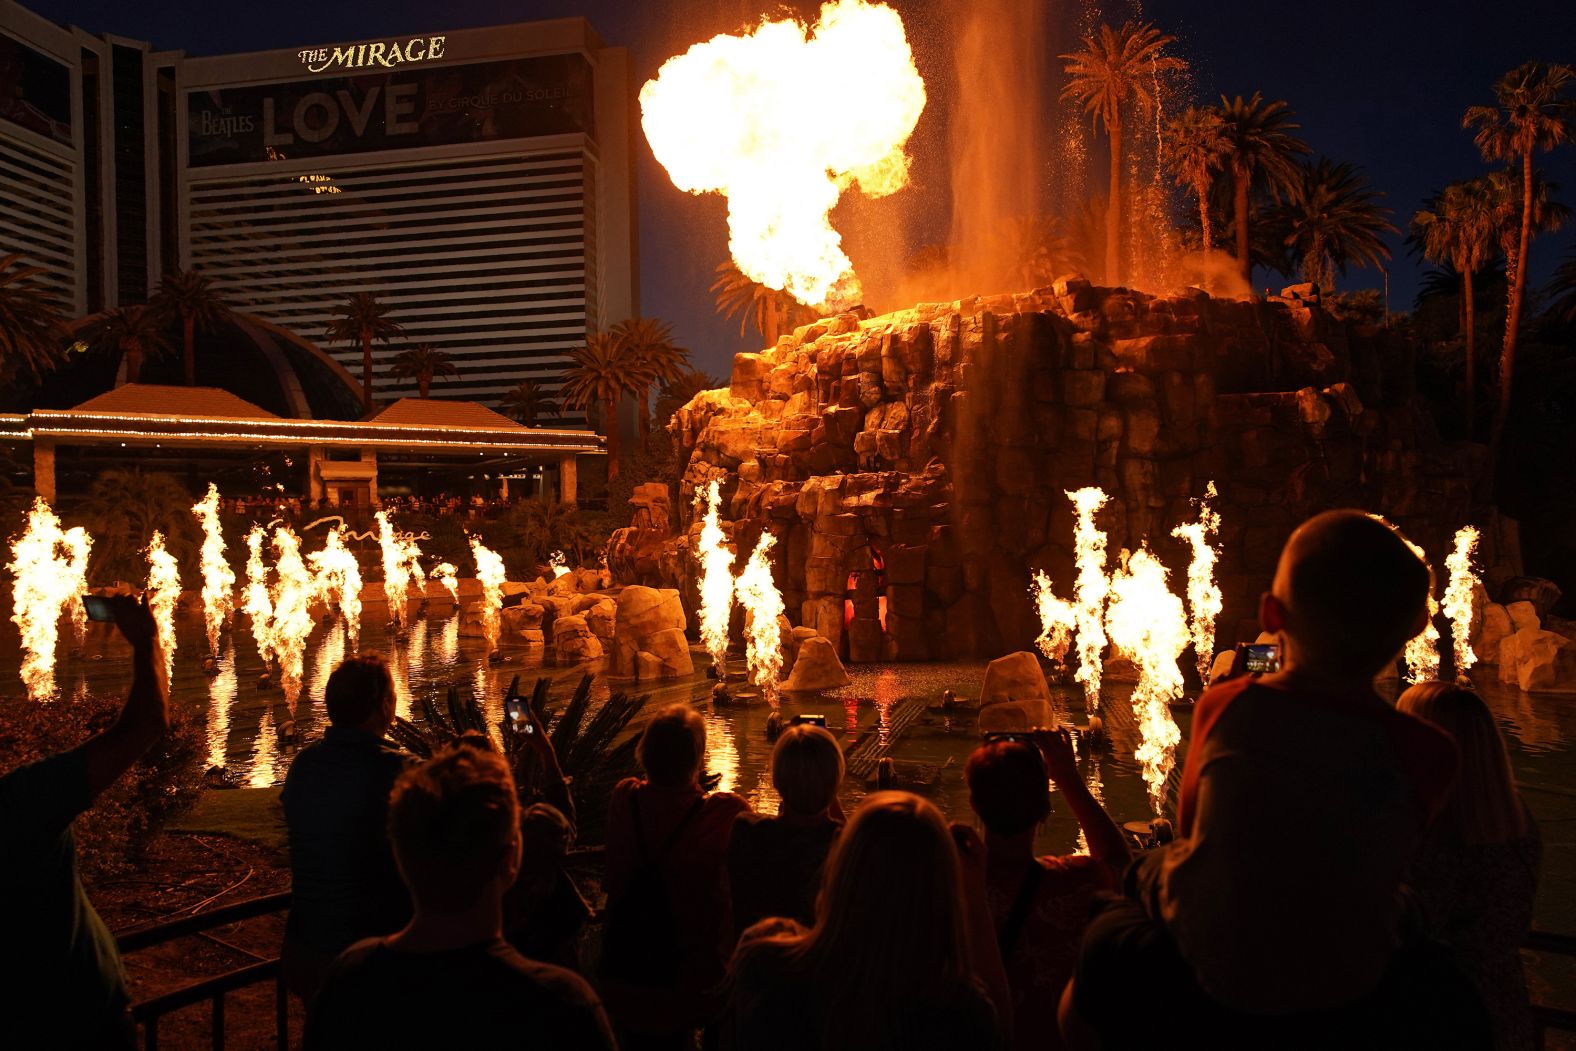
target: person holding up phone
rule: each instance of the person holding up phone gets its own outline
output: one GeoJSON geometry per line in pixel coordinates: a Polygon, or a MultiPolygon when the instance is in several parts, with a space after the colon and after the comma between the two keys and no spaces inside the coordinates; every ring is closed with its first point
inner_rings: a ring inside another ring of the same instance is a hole
{"type": "Polygon", "coordinates": [[[131,1048],[136,1034],[127,1009],[129,997],[116,943],[88,899],[80,879],[71,822],[136,762],[169,728],[167,694],[161,679],[156,626],[145,599],[116,596],[103,599],[120,633],[132,649],[132,681],[120,713],[112,725],[73,750],[14,769],[0,779],[0,898],[13,906],[5,931],[11,977],[0,983],[0,1009],[13,1033],[48,1033],[50,1047],[131,1048]]]}

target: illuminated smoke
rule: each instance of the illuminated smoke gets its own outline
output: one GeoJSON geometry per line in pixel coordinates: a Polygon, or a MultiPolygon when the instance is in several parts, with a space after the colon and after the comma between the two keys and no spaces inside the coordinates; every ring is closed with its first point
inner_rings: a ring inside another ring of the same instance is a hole
{"type": "Polygon", "coordinates": [[[760,689],[768,699],[775,698],[783,661],[780,619],[785,609],[782,596],[775,583],[769,554],[776,539],[769,533],[763,533],[737,581],[736,598],[745,611],[746,661],[749,681],[760,689]]]}
{"type": "Polygon", "coordinates": [[[1098,487],[1086,487],[1075,492],[1069,491],[1064,494],[1073,502],[1077,516],[1074,537],[1077,574],[1075,585],[1075,614],[1079,663],[1075,678],[1083,685],[1087,713],[1093,715],[1098,711],[1103,667],[1103,653],[1106,644],[1105,605],[1110,586],[1106,571],[1107,535],[1095,526],[1094,516],[1107,502],[1108,496],[1098,487]]]}
{"type": "Polygon", "coordinates": [[[507,578],[504,564],[500,555],[483,545],[478,537],[471,536],[470,543],[476,566],[476,576],[482,587],[481,616],[489,652],[497,648],[501,629],[502,588],[507,578]]]}
{"type": "Polygon", "coordinates": [[[334,526],[325,534],[323,547],[307,556],[313,575],[314,597],[337,608],[344,621],[348,646],[353,649],[358,645],[362,605],[361,594],[363,583],[357,558],[344,544],[341,526],[334,526]]]}
{"type": "Polygon", "coordinates": [[[1443,596],[1442,609],[1451,623],[1455,669],[1457,675],[1465,674],[1476,662],[1476,655],[1472,649],[1470,638],[1474,613],[1474,598],[1479,581],[1473,566],[1473,557],[1479,541],[1479,532],[1474,526],[1464,526],[1455,534],[1453,551],[1446,559],[1448,584],[1443,596]]]}
{"type": "Polygon", "coordinates": [[[720,482],[713,480],[706,493],[706,510],[700,535],[698,556],[702,571],[700,583],[699,633],[702,644],[710,655],[719,679],[725,678],[726,664],[734,589],[732,571],[735,555],[728,547],[720,522],[720,482]]]}
{"type": "Polygon", "coordinates": [[[448,562],[441,562],[434,567],[432,577],[449,592],[457,609],[459,604],[459,589],[457,573],[457,567],[448,562]]]}
{"type": "Polygon", "coordinates": [[[301,554],[299,537],[288,526],[278,526],[271,540],[275,556],[275,582],[272,591],[272,617],[270,625],[270,647],[279,664],[281,686],[292,713],[301,690],[306,644],[314,626],[309,607],[314,595],[314,581],[301,554]]]}
{"type": "Polygon", "coordinates": [[[145,592],[150,612],[156,625],[160,652],[163,659],[164,681],[167,688],[173,671],[173,662],[176,645],[174,615],[181,591],[178,562],[166,548],[162,531],[154,530],[147,551],[149,570],[145,592]]]}
{"type": "Polygon", "coordinates": [[[1141,765],[1152,808],[1158,817],[1163,812],[1166,785],[1174,764],[1180,733],[1167,705],[1183,696],[1183,680],[1178,662],[1190,638],[1182,600],[1168,589],[1166,568],[1145,548],[1135,553],[1123,555],[1123,563],[1110,582],[1111,597],[1106,617],[1111,642],[1136,663],[1138,678],[1131,698],[1142,741],[1134,755],[1141,765]]]}
{"type": "Polygon", "coordinates": [[[859,282],[829,217],[841,194],[856,184],[865,196],[884,197],[904,187],[909,176],[905,145],[925,105],[925,87],[915,67],[901,18],[891,8],[858,0],[839,0],[822,6],[818,22],[808,27],[796,20],[765,21],[745,35],[720,35],[668,60],[640,92],[642,125],[654,153],[678,189],[697,194],[715,191],[727,196],[730,251],[741,272],[769,288],[786,290],[803,304],[837,309],[863,301],[859,282]]]}
{"type": "Polygon", "coordinates": [[[1047,659],[1059,663],[1063,661],[1070,645],[1072,633],[1077,624],[1074,605],[1054,594],[1049,576],[1043,571],[1035,571],[1030,594],[1034,597],[1042,630],[1036,640],[1037,647],[1047,659]]]}
{"type": "Polygon", "coordinates": [[[1218,494],[1212,480],[1207,486],[1205,496],[1199,505],[1199,516],[1196,521],[1176,526],[1171,536],[1186,540],[1191,547],[1192,557],[1189,565],[1187,590],[1191,633],[1197,667],[1202,681],[1207,685],[1214,652],[1215,622],[1223,607],[1221,591],[1213,576],[1218,554],[1210,540],[1220,529],[1220,516],[1208,504],[1218,494]]]}
{"type": "Polygon", "coordinates": [[[12,546],[12,560],[6,567],[13,577],[13,621],[20,631],[22,654],[20,673],[31,700],[39,701],[52,697],[55,687],[54,674],[59,623],[63,612],[69,610],[75,618],[82,593],[86,590],[85,567],[91,541],[80,527],[66,531],[45,500],[38,498],[30,511],[26,531],[12,546]]]}
{"type": "MultiPolygon", "coordinates": [[[[1406,668],[1406,681],[1414,683],[1437,678],[1441,663],[1438,647],[1440,634],[1434,620],[1439,611],[1439,605],[1430,589],[1427,601],[1428,620],[1423,632],[1406,642],[1403,657],[1406,668]]],[[[1427,556],[1422,548],[1403,536],[1402,538],[1417,557],[1427,563],[1427,556]]]]}
{"type": "Polygon", "coordinates": [[[272,643],[271,627],[273,615],[273,601],[269,583],[269,571],[263,556],[265,533],[261,525],[254,524],[247,537],[248,559],[246,568],[247,580],[243,598],[243,610],[248,617],[253,638],[260,657],[265,665],[272,661],[274,654],[272,643]]]}
{"type": "Polygon", "coordinates": [[[218,656],[220,635],[227,619],[234,611],[236,575],[228,563],[219,514],[220,497],[216,486],[210,483],[205,497],[191,508],[203,530],[204,538],[201,549],[202,595],[209,653],[218,656]]]}
{"type": "Polygon", "coordinates": [[[567,563],[566,557],[563,551],[559,550],[551,553],[549,557],[549,567],[553,575],[554,579],[566,575],[571,571],[567,563]]]}

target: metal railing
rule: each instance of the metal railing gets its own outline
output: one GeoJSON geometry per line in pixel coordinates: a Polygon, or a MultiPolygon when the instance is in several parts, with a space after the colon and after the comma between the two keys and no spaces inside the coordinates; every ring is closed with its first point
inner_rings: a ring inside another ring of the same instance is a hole
{"type": "MultiPolygon", "coordinates": [[[[289,1034],[288,995],[278,957],[251,964],[134,1004],[131,1008],[132,1017],[142,1027],[146,1051],[157,1051],[159,1044],[159,1021],[168,1013],[206,1001],[211,1003],[211,1038],[214,1051],[223,1051],[225,1034],[225,994],[269,980],[275,982],[275,1018],[277,1046],[282,1051],[287,1050],[289,1034]]],[[[291,894],[285,892],[251,899],[194,916],[128,932],[118,937],[118,946],[123,955],[185,937],[201,934],[220,926],[285,910],[290,906],[291,894]]]]}

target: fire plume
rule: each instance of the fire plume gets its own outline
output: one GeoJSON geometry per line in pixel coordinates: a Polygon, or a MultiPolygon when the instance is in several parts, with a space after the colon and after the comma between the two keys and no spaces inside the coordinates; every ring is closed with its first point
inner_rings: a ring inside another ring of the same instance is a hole
{"type": "Polygon", "coordinates": [[[732,571],[735,555],[728,547],[720,522],[720,482],[713,480],[706,493],[706,509],[700,536],[698,557],[701,565],[699,624],[700,639],[711,657],[719,679],[725,678],[726,663],[734,589],[732,571]]]}
{"type": "Polygon", "coordinates": [[[162,531],[154,530],[147,551],[149,572],[145,591],[150,612],[156,624],[159,649],[163,660],[164,680],[167,687],[173,671],[173,661],[176,645],[174,615],[181,591],[178,562],[167,549],[162,531]]]}
{"type": "Polygon", "coordinates": [[[334,526],[325,534],[323,547],[307,556],[313,575],[314,597],[337,607],[346,625],[346,642],[353,650],[358,643],[362,608],[361,592],[363,583],[358,562],[354,554],[344,545],[342,527],[334,526]]]}
{"type": "Polygon", "coordinates": [[[1477,658],[1471,646],[1471,633],[1474,614],[1474,598],[1479,581],[1473,566],[1473,558],[1480,536],[1476,527],[1466,526],[1456,532],[1452,553],[1446,559],[1448,583],[1443,596],[1442,607],[1451,624],[1455,670],[1457,675],[1465,674],[1476,662],[1477,658]]]}
{"type": "Polygon", "coordinates": [[[571,572],[565,555],[562,550],[555,550],[550,554],[548,564],[555,580],[571,572]]]}
{"type": "Polygon", "coordinates": [[[654,153],[679,189],[696,194],[715,192],[727,196],[731,254],[738,267],[750,280],[787,292],[804,304],[836,310],[862,301],[861,288],[829,215],[842,193],[856,184],[867,197],[889,196],[908,183],[908,159],[903,149],[926,103],[925,86],[916,69],[901,18],[891,7],[861,0],[837,0],[824,4],[813,27],[794,19],[765,21],[743,35],[719,35],[669,59],[639,93],[643,127],[654,153]]]}
{"type": "Polygon", "coordinates": [[[218,656],[220,636],[224,625],[234,609],[236,576],[228,562],[219,514],[219,494],[215,485],[210,483],[205,497],[191,508],[202,526],[204,537],[201,550],[202,593],[205,623],[210,655],[218,656]]]}
{"type": "Polygon", "coordinates": [[[315,593],[314,581],[301,554],[299,537],[288,526],[277,526],[271,539],[275,555],[275,582],[272,592],[272,616],[269,630],[271,650],[279,661],[281,686],[292,713],[302,685],[306,644],[314,626],[310,611],[310,605],[315,593]]]}
{"type": "Polygon", "coordinates": [[[1055,595],[1050,578],[1043,570],[1035,571],[1030,592],[1034,597],[1041,624],[1041,631],[1036,640],[1036,645],[1047,659],[1058,663],[1064,660],[1070,645],[1072,633],[1077,625],[1075,606],[1055,595]]]}
{"type": "MultiPolygon", "coordinates": [[[[1439,605],[1431,589],[1427,599],[1428,620],[1423,632],[1406,642],[1403,657],[1406,668],[1406,681],[1414,683],[1437,678],[1441,663],[1438,648],[1440,636],[1435,620],[1439,610],[1439,605]]],[[[1421,547],[1403,536],[1402,538],[1417,557],[1427,563],[1426,554],[1421,547]]]]}
{"type": "Polygon", "coordinates": [[[271,626],[273,615],[273,602],[269,582],[269,570],[263,556],[265,533],[261,525],[254,524],[246,539],[248,549],[247,580],[243,600],[243,609],[249,620],[254,641],[260,657],[266,665],[273,657],[271,626]]]}
{"type": "Polygon", "coordinates": [[[457,567],[448,562],[441,562],[435,566],[431,575],[434,579],[448,591],[457,609],[459,602],[459,588],[457,574],[457,567]]]}
{"type": "Polygon", "coordinates": [[[1167,705],[1183,696],[1183,682],[1179,660],[1190,639],[1182,600],[1167,588],[1167,569],[1145,548],[1123,557],[1123,564],[1111,580],[1111,598],[1106,618],[1111,641],[1137,664],[1138,678],[1131,697],[1142,741],[1134,755],[1141,765],[1152,807],[1158,817],[1164,809],[1166,785],[1175,762],[1175,750],[1182,737],[1167,705]]]}
{"type": "Polygon", "coordinates": [[[497,648],[501,630],[502,587],[506,580],[506,570],[501,556],[481,543],[478,537],[471,536],[470,543],[476,566],[476,575],[483,588],[481,607],[482,622],[489,652],[497,648]]]}
{"type": "Polygon", "coordinates": [[[402,627],[406,621],[408,590],[411,580],[411,575],[405,542],[397,535],[387,512],[379,510],[375,516],[378,529],[384,579],[383,583],[391,624],[402,627]]]}
{"type": "Polygon", "coordinates": [[[20,631],[22,652],[21,675],[31,700],[49,699],[55,688],[54,673],[59,622],[63,611],[70,610],[74,618],[86,587],[85,570],[91,540],[80,527],[64,531],[57,516],[42,498],[38,498],[30,511],[26,531],[12,546],[12,560],[6,567],[14,578],[12,619],[20,631]]]}
{"type": "Polygon", "coordinates": [[[776,541],[775,536],[763,532],[744,569],[738,577],[736,588],[737,600],[745,611],[746,659],[749,681],[760,689],[769,700],[775,698],[783,661],[780,620],[785,610],[782,596],[775,583],[769,554],[776,541]]]}
{"type": "Polygon", "coordinates": [[[1105,628],[1105,604],[1110,588],[1106,567],[1107,534],[1095,526],[1094,516],[1108,501],[1107,493],[1096,487],[1086,487],[1077,491],[1068,491],[1064,494],[1073,502],[1077,515],[1074,537],[1076,574],[1074,606],[1079,664],[1075,678],[1083,685],[1087,712],[1092,715],[1098,711],[1103,670],[1103,653],[1107,640],[1105,628]]]}
{"type": "Polygon", "coordinates": [[[1212,480],[1207,486],[1205,496],[1199,504],[1198,520],[1177,526],[1171,536],[1188,541],[1192,552],[1188,573],[1187,589],[1191,636],[1198,670],[1202,681],[1207,684],[1214,654],[1215,622],[1223,607],[1222,593],[1214,578],[1214,570],[1218,554],[1210,540],[1220,529],[1220,515],[1208,505],[1218,493],[1212,480]]]}

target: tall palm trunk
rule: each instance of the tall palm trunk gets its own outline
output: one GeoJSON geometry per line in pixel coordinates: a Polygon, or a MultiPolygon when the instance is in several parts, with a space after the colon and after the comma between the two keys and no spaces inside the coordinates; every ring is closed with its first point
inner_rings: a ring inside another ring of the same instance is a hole
{"type": "Polygon", "coordinates": [[[1212,229],[1208,199],[1209,189],[1209,183],[1207,179],[1195,183],[1195,191],[1199,201],[1199,211],[1202,235],[1202,246],[1204,254],[1208,255],[1213,246],[1212,229]]]}
{"type": "Polygon", "coordinates": [[[433,377],[431,372],[423,372],[417,376],[418,384],[418,397],[426,400],[429,396],[430,386],[433,377]]]}
{"type": "Polygon", "coordinates": [[[183,330],[183,344],[185,381],[187,386],[195,386],[194,330],[195,326],[195,318],[191,312],[182,310],[183,330]]]}
{"type": "Polygon", "coordinates": [[[604,429],[606,440],[608,467],[607,475],[609,482],[617,478],[619,471],[619,429],[617,417],[617,398],[605,399],[603,410],[604,429]]]}
{"type": "Polygon", "coordinates": [[[1475,309],[1473,287],[1473,274],[1471,268],[1462,268],[1464,306],[1465,364],[1461,393],[1467,440],[1471,440],[1473,436],[1475,407],[1474,402],[1475,368],[1475,309]]]}
{"type": "Polygon", "coordinates": [[[1105,246],[1106,284],[1114,286],[1121,284],[1120,257],[1120,233],[1122,214],[1121,192],[1122,182],[1122,126],[1119,116],[1115,116],[1108,124],[1108,134],[1110,154],[1110,171],[1106,219],[1106,242],[1105,246]]]}
{"type": "Polygon", "coordinates": [[[1249,174],[1239,166],[1233,166],[1234,211],[1236,252],[1240,276],[1251,292],[1251,276],[1252,266],[1249,249],[1248,219],[1249,189],[1249,174]]]}
{"type": "Polygon", "coordinates": [[[364,328],[360,333],[360,340],[362,352],[363,392],[364,409],[370,413],[373,405],[373,374],[372,333],[364,328]]]}
{"type": "Polygon", "coordinates": [[[647,408],[650,391],[650,386],[644,386],[637,392],[637,410],[639,434],[642,449],[646,448],[649,442],[650,426],[650,419],[647,408]]]}
{"type": "Polygon", "coordinates": [[[1523,194],[1519,244],[1516,250],[1515,273],[1510,276],[1510,294],[1505,334],[1500,363],[1500,388],[1497,408],[1490,435],[1489,475],[1491,482],[1496,471],[1511,402],[1514,369],[1520,318],[1522,311],[1534,212],[1532,154],[1529,149],[1522,155],[1523,194]]]}
{"type": "Polygon", "coordinates": [[[121,345],[125,364],[126,384],[134,384],[139,382],[143,358],[142,348],[139,340],[128,340],[121,345]]]}

